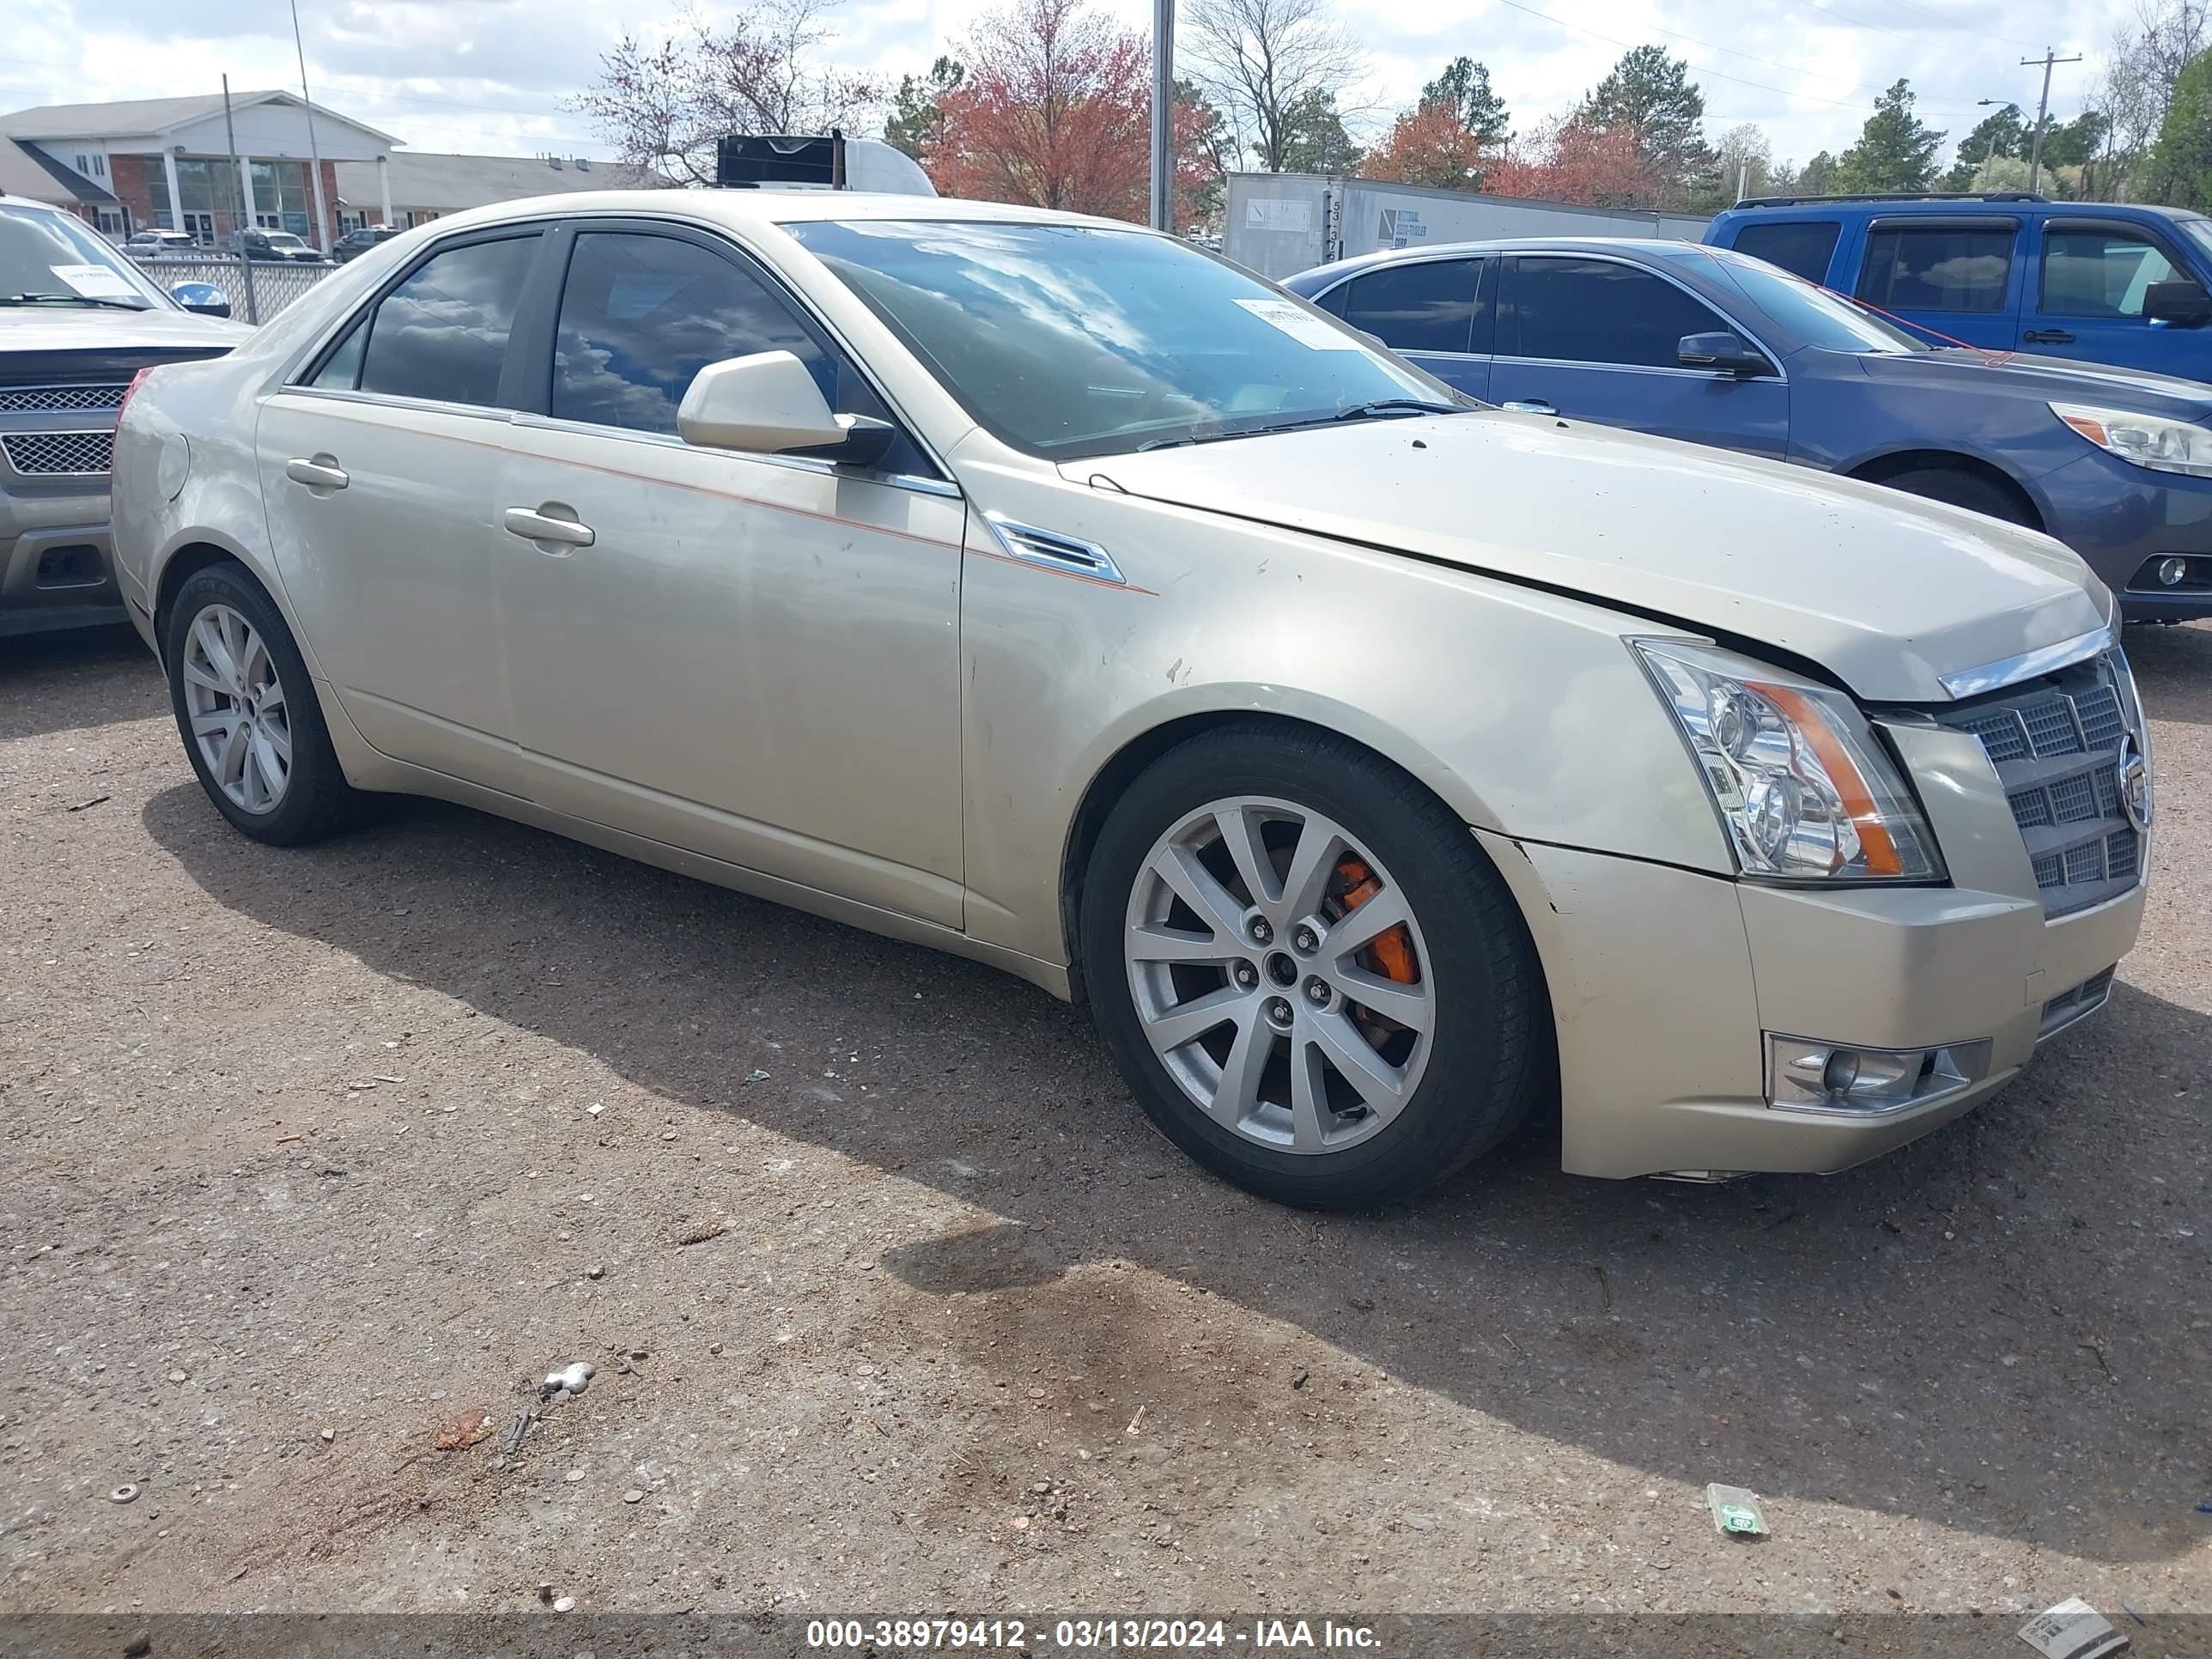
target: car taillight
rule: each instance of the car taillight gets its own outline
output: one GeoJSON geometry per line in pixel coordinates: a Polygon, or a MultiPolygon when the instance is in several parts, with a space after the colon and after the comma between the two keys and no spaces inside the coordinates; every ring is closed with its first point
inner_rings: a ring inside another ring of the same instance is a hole
{"type": "Polygon", "coordinates": [[[149,366],[136,372],[126,387],[117,410],[117,421],[119,425],[130,402],[143,383],[154,371],[153,367],[149,366]]]}

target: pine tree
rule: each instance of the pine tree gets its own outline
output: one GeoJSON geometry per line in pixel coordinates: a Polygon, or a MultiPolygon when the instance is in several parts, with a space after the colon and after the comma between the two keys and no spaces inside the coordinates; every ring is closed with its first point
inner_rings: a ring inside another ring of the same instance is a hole
{"type": "Polygon", "coordinates": [[[1946,133],[1920,123],[1913,113],[1914,98],[1907,80],[1900,78],[1876,100],[1875,112],[1867,119],[1858,142],[1844,152],[1838,163],[1836,189],[1849,193],[1919,191],[1929,189],[1934,175],[1934,160],[1946,133]]]}
{"type": "Polygon", "coordinates": [[[1418,106],[1423,111],[1448,111],[1480,149],[1489,149],[1502,144],[1510,129],[1510,115],[1503,100],[1493,90],[1486,66],[1462,55],[1422,88],[1418,106]]]}
{"type": "Polygon", "coordinates": [[[1574,125],[1598,132],[1630,131],[1644,168],[1667,200],[1684,200],[1702,186],[1711,167],[1713,156],[1701,130],[1705,102],[1698,88],[1688,80],[1688,64],[1655,44],[1626,52],[1607,77],[1587,96],[1574,118],[1574,125]]]}
{"type": "Polygon", "coordinates": [[[925,146],[934,143],[944,122],[943,100],[959,88],[965,76],[964,66],[951,57],[939,55],[926,76],[903,75],[893,99],[893,112],[885,125],[884,140],[918,161],[926,160],[925,146]]]}

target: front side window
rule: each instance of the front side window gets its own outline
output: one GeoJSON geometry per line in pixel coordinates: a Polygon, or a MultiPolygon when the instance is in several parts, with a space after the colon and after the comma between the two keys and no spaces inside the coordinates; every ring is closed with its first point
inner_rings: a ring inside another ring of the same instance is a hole
{"type": "Polygon", "coordinates": [[[1981,313],[2001,312],[2004,307],[2016,230],[2011,223],[1984,225],[1877,226],[1872,230],[1857,295],[1875,305],[1891,310],[1981,313]]]}
{"type": "Polygon", "coordinates": [[[725,257],[686,240],[640,234],[587,232],[576,236],[559,311],[549,406],[553,417],[672,435],[678,406],[696,373],[711,362],[771,350],[789,350],[813,371],[827,398],[835,398],[834,374],[813,337],[762,283],[725,257]]]}
{"type": "Polygon", "coordinates": [[[1679,368],[1680,341],[1687,335],[1733,329],[1711,308],[1668,281],[1638,267],[1599,259],[1522,256],[1508,280],[1506,305],[1500,312],[1498,346],[1499,356],[1649,368],[1679,368]]]}
{"type": "MultiPolygon", "coordinates": [[[[359,360],[358,387],[364,392],[483,406],[497,406],[507,342],[522,287],[540,239],[532,234],[453,247],[433,255],[381,300],[362,326],[367,330],[359,360]]],[[[350,340],[325,366],[325,374],[349,352],[350,340]]],[[[319,374],[316,385],[332,384],[319,374]]]]}
{"type": "Polygon", "coordinates": [[[972,416],[1004,441],[1031,453],[1060,460],[1124,453],[1148,446],[1236,437],[1343,417],[1380,418],[1418,404],[1453,410],[1468,405],[1448,387],[1370,346],[1339,321],[1189,245],[1138,230],[999,222],[791,222],[783,228],[877,313],[972,416]]]}
{"type": "Polygon", "coordinates": [[[2151,283],[2172,281],[2185,275],[2148,235],[2122,228],[2050,224],[2045,228],[2041,276],[2041,310],[2044,313],[2089,319],[2140,319],[2144,316],[2146,291],[2151,283]]]}
{"type": "Polygon", "coordinates": [[[1731,244],[1735,251],[1774,264],[1808,282],[1824,284],[1842,227],[1838,221],[1802,221],[1779,223],[1761,222],[1742,225],[1731,244]]]}
{"type": "Polygon", "coordinates": [[[1480,267],[1474,260],[1459,258],[1387,265],[1354,279],[1341,313],[1352,325],[1374,335],[1394,350],[1467,353],[1473,349],[1480,267]]]}

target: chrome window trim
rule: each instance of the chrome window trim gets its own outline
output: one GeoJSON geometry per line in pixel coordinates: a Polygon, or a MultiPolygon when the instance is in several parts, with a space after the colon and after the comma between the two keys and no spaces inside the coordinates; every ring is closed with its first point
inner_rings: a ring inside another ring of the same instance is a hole
{"type": "Polygon", "coordinates": [[[841,467],[820,458],[744,451],[714,451],[687,444],[680,436],[602,426],[495,406],[456,404],[349,389],[287,385],[273,393],[371,406],[401,408],[485,419],[504,426],[527,430],[555,430],[579,435],[680,449],[694,453],[724,454],[785,468],[859,482],[866,482],[948,499],[963,499],[963,492],[952,482],[902,473],[888,473],[841,467]]]}
{"type": "Polygon", "coordinates": [[[1742,378],[1724,371],[1694,369],[1674,366],[1625,364],[1605,360],[1566,360],[1497,356],[1496,360],[1547,367],[1563,367],[1686,375],[1704,380],[1772,380],[1787,386],[1789,376],[1781,355],[1716,301],[1657,265],[1611,253],[1539,249],[1512,250],[1510,256],[1517,262],[1512,279],[1519,280],[1518,260],[1524,258],[1572,259],[1621,265],[1654,276],[1668,283],[1728,325],[1729,329],[1761,351],[1773,369],[1772,374],[1742,378]]]}
{"type": "Polygon", "coordinates": [[[2041,647],[1975,667],[1939,676],[1940,682],[1954,700],[1963,700],[2061,669],[2117,647],[2118,639],[2113,624],[2107,623],[2068,640],[2041,647]]]}
{"type": "MultiPolygon", "coordinates": [[[[1724,371],[1582,360],[1517,357],[1500,356],[1492,360],[1498,363],[1540,367],[1683,377],[1705,380],[1735,380],[1740,378],[1724,371]]],[[[1786,375],[1780,374],[1750,377],[1753,380],[1786,383],[1786,375]]]]}

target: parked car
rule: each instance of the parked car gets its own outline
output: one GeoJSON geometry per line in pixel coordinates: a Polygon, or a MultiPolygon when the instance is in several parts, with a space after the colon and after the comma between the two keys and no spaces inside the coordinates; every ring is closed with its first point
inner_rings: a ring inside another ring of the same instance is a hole
{"type": "Polygon", "coordinates": [[[180,230],[146,228],[133,232],[122,244],[124,251],[136,258],[149,258],[165,255],[193,255],[202,252],[199,243],[190,234],[180,230]]]}
{"type": "Polygon", "coordinates": [[[1179,240],[1132,226],[978,202],[709,190],[520,201],[442,219],[404,258],[348,266],[223,360],[149,375],[122,416],[118,550],[132,616],[167,673],[183,746],[216,811],[251,838],[285,845],[331,833],[374,790],[437,794],[877,931],[981,959],[1091,1006],[1132,1091],[1166,1134],[1224,1177],[1294,1204],[1370,1204],[1445,1176],[1557,1099],[1567,1169],[1595,1176],[1838,1170],[1925,1133],[2014,1077],[2040,1039],[2100,1003],[2139,927],[2151,799],[2139,711],[2104,587],[2057,543],[1984,516],[1718,451],[1480,408],[1305,303],[1179,240]]]}
{"type": "Polygon", "coordinates": [[[1301,273],[1287,284],[1462,391],[1516,410],[1596,422],[1763,455],[1883,484],[2045,532],[2073,548],[2120,598],[2124,619],[2174,621],[2212,615],[2212,386],[2136,371],[2047,358],[1929,347],[1857,306],[1743,253],[1672,240],[1520,240],[1381,253],[1301,273]]]}
{"type": "Polygon", "coordinates": [[[332,257],[337,263],[343,264],[401,234],[397,228],[386,225],[361,227],[347,232],[333,245],[332,257]]]}
{"type": "Polygon", "coordinates": [[[296,234],[284,231],[248,228],[234,234],[232,246],[243,251],[248,259],[257,261],[321,264],[322,254],[296,234]]]}
{"type": "Polygon", "coordinates": [[[2142,368],[2201,381],[2212,375],[2212,221],[2192,210],[2130,204],[2062,203],[2015,191],[1965,196],[1768,198],[1747,201],[1714,218],[1704,240],[1765,259],[1805,279],[1856,296],[1936,343],[1958,343],[2142,368]]]}
{"type": "Polygon", "coordinates": [[[167,294],[103,238],[74,215],[24,198],[0,196],[0,636],[123,620],[122,601],[112,574],[108,530],[109,452],[118,410],[132,376],[147,366],[219,356],[248,331],[215,319],[228,310],[220,289],[188,283],[167,294]]]}

